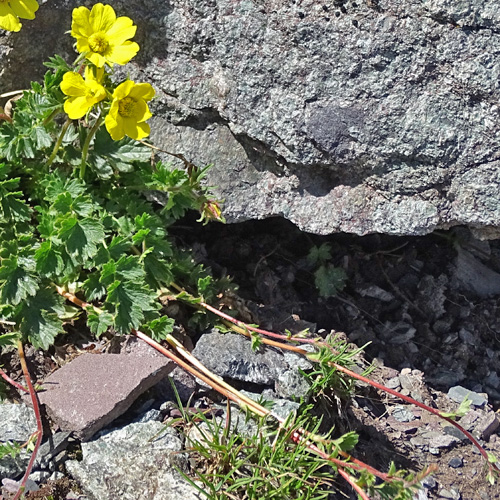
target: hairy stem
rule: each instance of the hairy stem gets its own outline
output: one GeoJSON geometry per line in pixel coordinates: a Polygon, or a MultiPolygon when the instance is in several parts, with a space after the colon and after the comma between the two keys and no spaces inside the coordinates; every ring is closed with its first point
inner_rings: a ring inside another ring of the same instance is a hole
{"type": "Polygon", "coordinates": [[[93,126],[90,130],[88,134],[82,149],[82,158],[80,168],[80,173],[79,177],[83,180],[85,176],[88,152],[89,150],[90,144],[97,131],[103,120],[101,114],[96,120],[93,126]]]}
{"type": "Polygon", "coordinates": [[[61,145],[65,135],[69,127],[72,122],[72,120],[68,118],[62,127],[61,131],[55,144],[52,152],[47,162],[47,166],[50,166],[53,162],[61,145]]]}

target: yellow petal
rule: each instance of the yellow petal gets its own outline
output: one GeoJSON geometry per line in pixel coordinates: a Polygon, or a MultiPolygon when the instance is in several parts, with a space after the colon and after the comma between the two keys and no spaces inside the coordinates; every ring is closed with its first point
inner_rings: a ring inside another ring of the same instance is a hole
{"type": "Polygon", "coordinates": [[[106,58],[102,55],[97,53],[90,52],[87,56],[87,59],[98,68],[103,68],[106,62],[106,58]]]}
{"type": "Polygon", "coordinates": [[[127,96],[128,96],[131,90],[134,86],[135,85],[133,81],[131,80],[126,80],[126,81],[122,83],[114,90],[113,95],[113,99],[122,99],[127,96]]]}
{"type": "Polygon", "coordinates": [[[97,82],[96,82],[92,80],[86,82],[87,92],[90,92],[92,96],[92,100],[94,104],[106,98],[107,94],[105,88],[97,82]]]}
{"type": "Polygon", "coordinates": [[[60,85],[61,91],[65,94],[69,96],[82,96],[86,94],[86,86],[83,77],[79,73],[73,72],[66,72],[63,76],[62,81],[60,85]]]}
{"type": "Polygon", "coordinates": [[[135,84],[129,95],[137,100],[142,99],[148,101],[152,99],[155,95],[155,91],[153,87],[148,83],[139,83],[135,84]]]}
{"type": "Polygon", "coordinates": [[[116,19],[116,21],[110,29],[106,33],[109,38],[114,45],[119,45],[123,43],[131,38],[135,35],[137,27],[133,25],[133,20],[125,16],[123,16],[116,19]]]}
{"type": "Polygon", "coordinates": [[[125,134],[130,137],[137,140],[141,139],[148,136],[150,132],[150,127],[145,123],[138,123],[132,118],[128,118],[123,120],[125,134]]]}
{"type": "Polygon", "coordinates": [[[71,35],[76,38],[81,37],[87,37],[92,34],[92,30],[89,19],[90,15],[90,10],[84,6],[73,9],[72,16],[72,27],[71,35]]]}
{"type": "Polygon", "coordinates": [[[109,5],[104,5],[100,3],[94,5],[90,14],[89,20],[93,30],[93,32],[107,32],[113,25],[116,20],[116,15],[114,9],[109,5]]]}
{"type": "Polygon", "coordinates": [[[83,117],[89,110],[93,105],[93,104],[86,96],[70,97],[64,104],[64,110],[68,115],[70,119],[78,119],[83,117]]]}
{"type": "Polygon", "coordinates": [[[20,30],[22,25],[19,21],[18,17],[17,17],[9,6],[9,5],[3,2],[0,2],[0,28],[4,29],[8,31],[12,31],[16,32],[20,30]]]}
{"type": "Polygon", "coordinates": [[[24,19],[35,19],[35,13],[39,8],[38,4],[36,0],[10,0],[10,4],[12,9],[17,16],[24,19]]]}
{"type": "Polygon", "coordinates": [[[152,115],[145,101],[141,99],[136,101],[134,109],[134,113],[132,118],[137,122],[143,122],[152,117],[152,115]]]}
{"type": "Polygon", "coordinates": [[[113,104],[108,114],[105,119],[105,125],[108,132],[113,140],[120,140],[124,137],[125,133],[123,126],[123,121],[117,113],[118,109],[118,105],[116,103],[116,109],[113,114],[113,104]]]}
{"type": "Polygon", "coordinates": [[[110,51],[107,56],[109,60],[115,63],[122,65],[126,64],[136,55],[139,50],[139,45],[134,42],[127,41],[120,45],[113,45],[110,47],[110,51]]]}

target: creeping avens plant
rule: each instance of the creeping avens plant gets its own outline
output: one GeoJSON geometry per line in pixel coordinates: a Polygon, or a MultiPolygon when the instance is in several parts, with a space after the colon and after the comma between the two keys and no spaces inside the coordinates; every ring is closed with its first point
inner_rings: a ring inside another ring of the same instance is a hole
{"type": "Polygon", "coordinates": [[[69,313],[56,289],[61,287],[83,296],[102,308],[103,314],[88,313],[87,326],[98,336],[112,328],[119,333],[128,333],[133,329],[142,328],[159,341],[172,331],[174,321],[161,313],[160,290],[174,280],[197,291],[199,282],[203,284],[203,294],[218,292],[216,281],[205,284],[207,273],[174,244],[168,233],[169,226],[189,209],[199,210],[202,219],[222,219],[218,203],[201,183],[206,170],[186,162],[180,169],[161,162],[152,163],[152,149],[135,140],[145,138],[151,132],[146,120],[152,116],[147,103],[155,96],[150,83],[138,83],[128,80],[112,84],[113,65],[127,63],[140,48],[133,40],[136,29],[130,17],[117,17],[111,5],[97,4],[90,10],[85,7],[74,8],[71,34],[75,39],[78,56],[72,66],[56,55],[47,65],[51,70],[45,76],[43,85],[36,83],[14,103],[13,110],[0,125],[0,197],[0,323],[38,348],[48,349],[64,330],[64,323],[77,312],[69,313]],[[163,192],[164,205],[148,201],[148,193],[163,192]]]}

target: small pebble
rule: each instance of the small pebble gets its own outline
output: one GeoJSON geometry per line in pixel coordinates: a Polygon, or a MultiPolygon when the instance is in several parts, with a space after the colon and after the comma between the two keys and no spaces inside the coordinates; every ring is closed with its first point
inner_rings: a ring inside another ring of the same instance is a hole
{"type": "Polygon", "coordinates": [[[400,382],[399,377],[393,377],[385,382],[385,386],[388,388],[393,389],[397,389],[399,386],[400,388],[400,382]]]}
{"type": "Polygon", "coordinates": [[[415,418],[414,414],[408,409],[402,406],[398,406],[393,409],[392,415],[397,421],[402,422],[410,422],[414,420],[415,418]]]}
{"type": "Polygon", "coordinates": [[[448,465],[453,468],[459,468],[463,466],[463,459],[460,457],[453,457],[453,458],[449,460],[448,465]]]}

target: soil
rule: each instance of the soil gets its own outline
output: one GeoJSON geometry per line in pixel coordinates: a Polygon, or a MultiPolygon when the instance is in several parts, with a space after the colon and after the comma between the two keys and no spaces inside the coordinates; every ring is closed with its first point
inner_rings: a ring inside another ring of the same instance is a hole
{"type": "MultiPolygon", "coordinates": [[[[464,228],[417,237],[335,235],[324,237],[304,233],[283,219],[272,219],[224,226],[213,224],[195,234],[181,229],[178,234],[217,275],[230,275],[239,286],[238,295],[243,298],[261,326],[274,331],[282,331],[294,324],[314,323],[318,332],[344,332],[348,340],[365,348],[365,358],[380,367],[371,376],[377,381],[387,383],[403,371],[418,381],[418,389],[410,394],[440,411],[452,411],[458,407],[445,395],[451,387],[458,385],[479,393],[486,393],[492,410],[500,409],[500,319],[498,298],[500,291],[500,241],[478,241],[464,228]],[[344,289],[334,297],[320,297],[314,283],[314,268],[307,259],[310,249],[326,243],[331,247],[331,264],[343,268],[347,276],[344,289]]],[[[399,399],[361,387],[337,426],[346,430],[353,429],[360,433],[360,442],[356,449],[357,456],[381,470],[386,470],[392,459],[400,467],[418,471],[433,463],[439,467],[428,484],[426,499],[446,498],[452,489],[464,500],[500,499],[500,487],[487,484],[484,460],[467,440],[437,449],[414,445],[411,440],[419,424],[441,430],[440,418],[425,415],[405,404],[418,417],[408,424],[398,424],[391,415],[399,399]]],[[[494,432],[483,446],[488,450],[500,456],[500,435],[494,432]]]]}
{"type": "MultiPolygon", "coordinates": [[[[284,219],[272,219],[231,225],[211,224],[202,228],[188,219],[171,230],[180,243],[192,249],[199,260],[211,268],[216,276],[229,276],[239,285],[238,296],[242,298],[249,316],[243,320],[258,323],[264,328],[276,331],[311,324],[319,334],[333,330],[344,333],[347,340],[365,348],[365,358],[378,367],[371,377],[383,383],[389,383],[402,374],[408,374],[417,386],[406,392],[443,411],[452,411],[458,406],[445,395],[451,386],[459,385],[478,393],[486,393],[493,412],[500,409],[500,319],[498,299],[500,292],[500,241],[480,242],[463,228],[421,237],[411,237],[335,235],[324,237],[303,233],[284,219]],[[312,248],[326,243],[331,247],[329,263],[345,271],[344,289],[332,297],[321,297],[314,283],[316,267],[306,258],[312,248]]],[[[455,442],[437,449],[411,441],[421,425],[440,430],[439,420],[407,405],[414,417],[410,423],[394,419],[394,410],[402,401],[362,385],[355,396],[333,420],[340,431],[355,429],[361,436],[355,455],[381,470],[386,470],[392,460],[399,467],[417,471],[436,463],[438,468],[421,499],[458,498],[465,500],[500,499],[500,488],[487,484],[484,461],[468,441],[455,442]],[[453,489],[461,496],[445,496],[453,489]]],[[[57,367],[52,358],[42,357],[34,353],[26,353],[37,369],[38,379],[57,367]]],[[[484,444],[486,449],[500,456],[500,435],[494,432],[484,444]]],[[[14,359],[4,355],[0,361],[14,377],[21,372],[14,359]]],[[[60,347],[66,358],[74,347],[66,344],[60,347]]],[[[83,339],[79,348],[89,349],[83,339]]]]}

